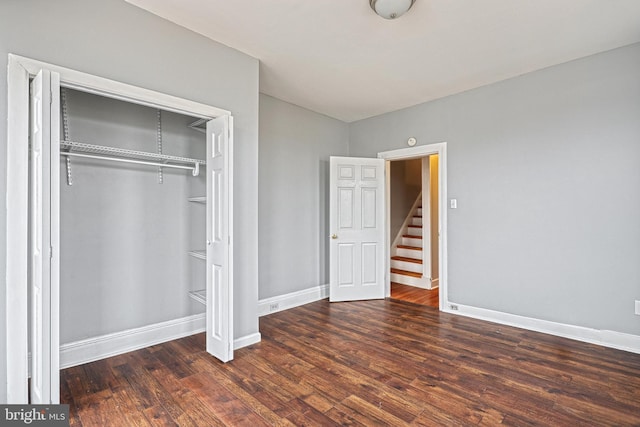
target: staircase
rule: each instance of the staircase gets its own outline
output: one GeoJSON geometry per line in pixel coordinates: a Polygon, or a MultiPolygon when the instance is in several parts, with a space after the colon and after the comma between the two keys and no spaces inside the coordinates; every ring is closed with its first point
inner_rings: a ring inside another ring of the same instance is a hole
{"type": "Polygon", "coordinates": [[[431,289],[431,281],[429,277],[423,277],[423,224],[422,217],[421,194],[417,200],[404,223],[400,233],[397,237],[391,250],[390,275],[391,282],[393,282],[427,289],[431,289]]]}

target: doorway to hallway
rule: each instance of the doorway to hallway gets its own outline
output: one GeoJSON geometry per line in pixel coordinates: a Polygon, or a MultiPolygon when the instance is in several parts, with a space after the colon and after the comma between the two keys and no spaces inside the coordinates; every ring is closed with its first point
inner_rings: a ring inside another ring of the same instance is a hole
{"type": "Polygon", "coordinates": [[[390,206],[388,210],[390,267],[390,298],[439,308],[439,228],[438,155],[434,153],[426,156],[399,159],[388,162],[389,185],[388,189],[390,206]]]}
{"type": "Polygon", "coordinates": [[[431,289],[432,290],[417,288],[417,287],[391,282],[391,294],[390,299],[403,301],[435,308],[439,308],[439,288],[431,289]]]}

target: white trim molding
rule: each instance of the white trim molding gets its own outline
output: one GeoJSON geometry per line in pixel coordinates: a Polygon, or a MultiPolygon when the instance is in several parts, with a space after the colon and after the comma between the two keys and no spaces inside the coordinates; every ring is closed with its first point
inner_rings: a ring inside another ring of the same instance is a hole
{"type": "Polygon", "coordinates": [[[258,315],[259,317],[281,311],[299,306],[324,299],[329,297],[329,284],[325,284],[279,296],[263,299],[258,301],[258,315]]]}
{"type": "MultiPolygon", "coordinates": [[[[140,327],[64,344],[60,346],[60,365],[61,369],[79,365],[137,350],[199,333],[205,332],[205,313],[194,315],[140,327]]],[[[234,350],[260,342],[261,338],[260,332],[235,339],[234,344],[234,350]]]]}
{"type": "Polygon", "coordinates": [[[113,333],[64,344],[60,345],[60,368],[63,369],[121,354],[184,337],[205,331],[205,313],[195,315],[113,333]]]}
{"type": "Polygon", "coordinates": [[[244,347],[258,343],[261,341],[261,335],[260,332],[248,335],[238,338],[234,339],[234,351],[244,347]]]}
{"type": "Polygon", "coordinates": [[[16,59],[9,55],[8,66],[7,158],[6,210],[6,247],[5,252],[6,274],[5,278],[6,294],[6,304],[4,308],[6,335],[5,372],[5,388],[7,399],[5,403],[16,404],[28,402],[27,374],[29,369],[28,358],[27,296],[28,270],[27,262],[28,224],[28,159],[29,73],[16,59]]]}
{"type": "Polygon", "coordinates": [[[441,307],[442,311],[449,313],[524,329],[589,343],[640,354],[640,336],[607,330],[600,330],[573,325],[560,323],[522,316],[481,308],[448,302],[446,307],[441,307]]]}
{"type": "Polygon", "coordinates": [[[9,64],[16,64],[32,76],[37,74],[43,68],[60,74],[61,86],[86,92],[135,104],[143,105],[154,108],[160,108],[164,110],[186,115],[209,119],[225,115],[231,115],[230,111],[147,89],[59,66],[9,53],[9,64]]]}

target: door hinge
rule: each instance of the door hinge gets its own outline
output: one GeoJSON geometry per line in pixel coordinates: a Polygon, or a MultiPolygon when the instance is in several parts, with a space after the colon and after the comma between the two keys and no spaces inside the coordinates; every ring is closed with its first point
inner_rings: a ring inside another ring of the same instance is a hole
{"type": "Polygon", "coordinates": [[[53,248],[51,245],[49,249],[50,249],[49,256],[50,254],[50,260],[54,259],[53,258],[53,248]]]}

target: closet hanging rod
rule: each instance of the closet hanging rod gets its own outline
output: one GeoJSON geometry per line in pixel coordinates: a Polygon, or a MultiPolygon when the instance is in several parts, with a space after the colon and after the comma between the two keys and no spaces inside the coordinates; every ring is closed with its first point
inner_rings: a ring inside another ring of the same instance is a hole
{"type": "Polygon", "coordinates": [[[71,157],[81,157],[148,165],[191,170],[194,176],[198,176],[199,172],[200,166],[207,164],[204,160],[188,158],[163,154],[145,152],[114,147],[96,145],[65,140],[60,142],[61,150],[60,155],[71,157]]]}
{"type": "Polygon", "coordinates": [[[61,152],[60,155],[64,156],[88,158],[95,159],[121,162],[154,166],[158,166],[170,168],[180,169],[191,170],[193,176],[198,176],[200,163],[194,163],[194,166],[181,165],[177,165],[168,163],[156,162],[123,158],[120,158],[89,154],[70,152],[61,152]]]}
{"type": "Polygon", "coordinates": [[[60,144],[61,148],[67,152],[78,152],[103,155],[112,155],[127,158],[133,158],[138,160],[159,161],[166,161],[191,164],[198,163],[202,165],[207,164],[204,160],[154,153],[126,149],[115,147],[90,144],[72,141],[63,140],[60,144]]]}

